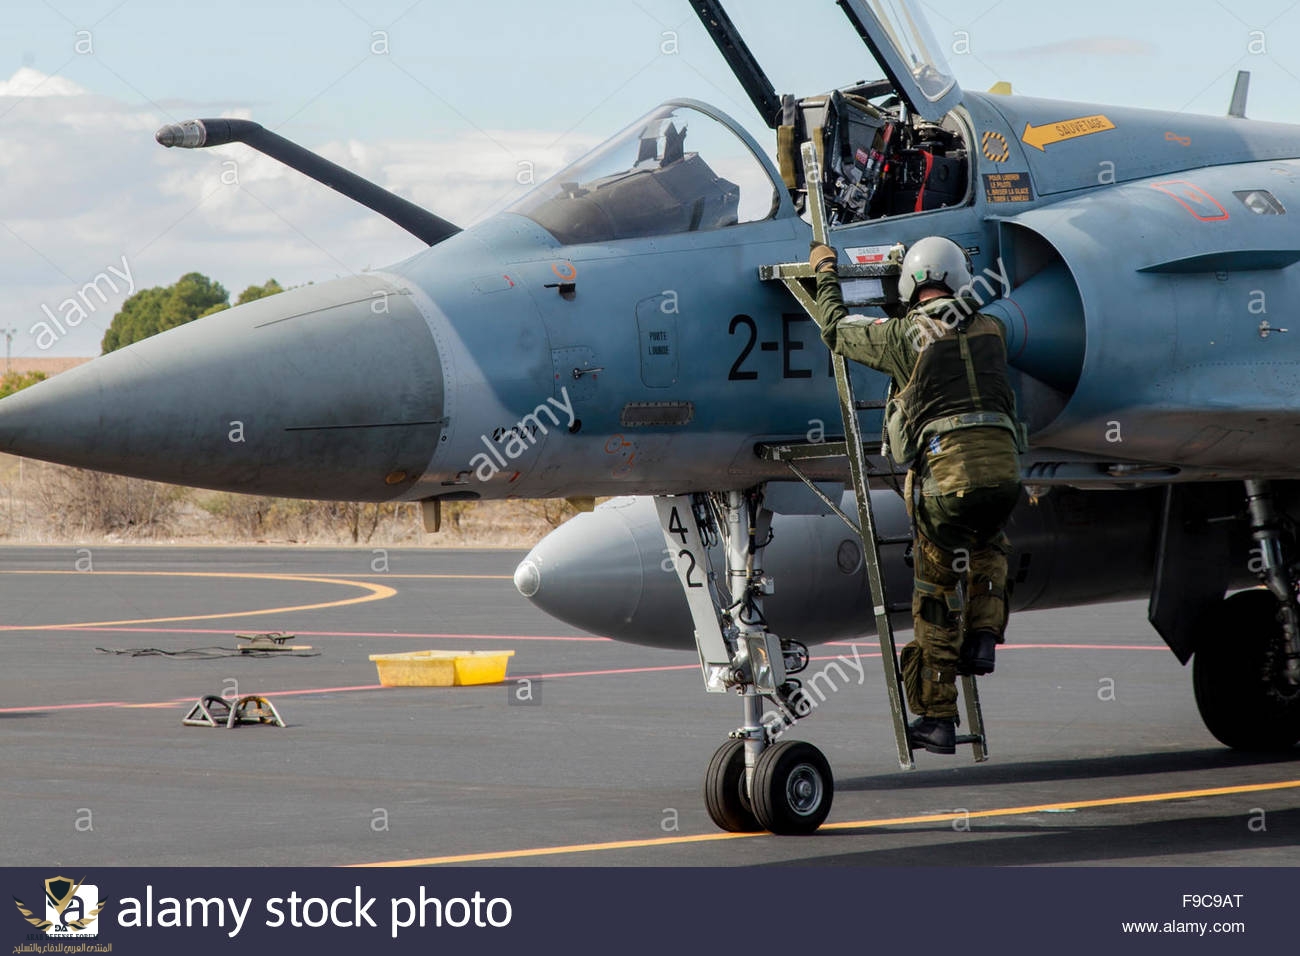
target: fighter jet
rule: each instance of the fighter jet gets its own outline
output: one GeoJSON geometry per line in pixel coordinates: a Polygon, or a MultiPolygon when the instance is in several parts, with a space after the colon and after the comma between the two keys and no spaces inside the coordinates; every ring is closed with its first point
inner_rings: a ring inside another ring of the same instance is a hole
{"type": "MultiPolygon", "coordinates": [[[[853,510],[848,459],[815,455],[818,446],[880,429],[879,401],[841,416],[831,358],[781,269],[807,257],[813,209],[823,208],[852,302],[868,314],[898,315],[896,253],[924,236],[947,235],[969,252],[981,309],[1004,323],[1021,413],[1030,435],[1025,498],[1012,521],[1014,609],[1068,607],[1149,595],[1149,621],[1192,674],[1204,723],[1228,747],[1282,750],[1300,741],[1300,630],[1295,523],[1300,507],[1293,439],[1300,422],[1300,337],[1287,331],[1300,287],[1300,127],[1246,120],[1244,81],[1224,118],[962,90],[913,0],[837,0],[884,76],[813,96],[778,96],[718,2],[691,3],[774,134],[774,160],[739,123],[705,103],[673,99],[642,117],[501,213],[465,231],[247,121],[197,120],[158,131],[163,146],[198,148],[242,140],[356,199],[426,241],[430,248],[383,270],[297,289],[219,313],[105,356],[0,402],[0,451],[92,469],[233,492],[358,501],[420,501],[431,527],[446,500],[617,496],[555,531],[518,568],[518,589],[558,618],[623,641],[699,650],[706,690],[741,694],[746,720],[710,763],[704,791],[712,819],[726,829],[810,833],[829,813],[834,779],[812,745],[776,739],[762,708],[791,709],[791,677],[808,664],[808,644],[868,632],[873,618],[864,547],[835,512],[853,510]]],[[[889,614],[904,625],[910,600],[906,521],[892,464],[868,447],[889,614]]],[[[858,396],[883,397],[884,377],[855,367],[850,380],[858,396]]]]}

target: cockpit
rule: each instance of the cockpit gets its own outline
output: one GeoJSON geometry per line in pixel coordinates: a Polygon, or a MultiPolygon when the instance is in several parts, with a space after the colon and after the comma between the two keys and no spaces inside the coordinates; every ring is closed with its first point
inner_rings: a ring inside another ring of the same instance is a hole
{"type": "Polygon", "coordinates": [[[684,104],[666,104],[644,116],[590,154],[549,179],[507,210],[533,219],[563,244],[578,244],[713,230],[769,218],[779,208],[777,188],[763,163],[731,128],[703,111],[684,104]]]}
{"type": "Polygon", "coordinates": [[[778,128],[778,155],[782,174],[801,212],[806,199],[807,180],[798,154],[799,144],[808,139],[818,144],[822,167],[822,184],[830,225],[839,226],[965,204],[969,197],[970,157],[964,125],[953,113],[936,122],[925,121],[907,111],[886,80],[796,101],[785,97],[783,123],[778,128]]]}
{"type": "Polygon", "coordinates": [[[686,102],[669,103],[654,110],[511,206],[508,211],[532,218],[565,245],[710,231],[771,218],[780,208],[779,188],[785,187],[800,213],[806,206],[809,185],[800,154],[801,143],[812,140],[818,150],[823,194],[831,227],[967,204],[972,200],[970,130],[956,109],[962,94],[914,0],[844,0],[839,4],[887,74],[884,79],[809,97],[777,96],[716,0],[696,0],[697,12],[776,136],[775,151],[781,182],[777,183],[745,137],[719,116],[686,102]]]}

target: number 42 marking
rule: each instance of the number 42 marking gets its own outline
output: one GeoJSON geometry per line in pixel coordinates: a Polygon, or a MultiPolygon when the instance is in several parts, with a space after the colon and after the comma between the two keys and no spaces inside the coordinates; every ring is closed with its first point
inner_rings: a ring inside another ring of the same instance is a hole
{"type": "MultiPolygon", "coordinates": [[[[698,560],[692,551],[683,547],[676,555],[678,560],[686,559],[689,563],[684,575],[686,586],[690,588],[698,588],[703,587],[703,582],[696,581],[692,578],[698,566],[698,560]]],[[[683,544],[687,542],[689,534],[681,519],[678,509],[675,505],[671,510],[668,526],[670,533],[679,536],[683,544]]],[[[672,553],[670,549],[665,548],[664,551],[671,559],[672,553]]]]}

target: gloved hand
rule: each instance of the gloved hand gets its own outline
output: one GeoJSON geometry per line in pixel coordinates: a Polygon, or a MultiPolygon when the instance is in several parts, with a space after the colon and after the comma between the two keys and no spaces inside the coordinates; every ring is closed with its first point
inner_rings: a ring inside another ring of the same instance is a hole
{"type": "Polygon", "coordinates": [[[834,249],[826,245],[812,242],[809,262],[814,272],[833,271],[837,264],[837,254],[834,249]]]}

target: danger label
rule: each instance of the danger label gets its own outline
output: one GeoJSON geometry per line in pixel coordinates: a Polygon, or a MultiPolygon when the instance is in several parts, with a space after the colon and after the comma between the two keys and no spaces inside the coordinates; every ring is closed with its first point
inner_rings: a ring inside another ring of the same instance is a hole
{"type": "Polygon", "coordinates": [[[880,264],[886,261],[893,246],[891,243],[864,247],[853,247],[845,249],[845,258],[854,264],[867,265],[873,265],[880,264]]]}

